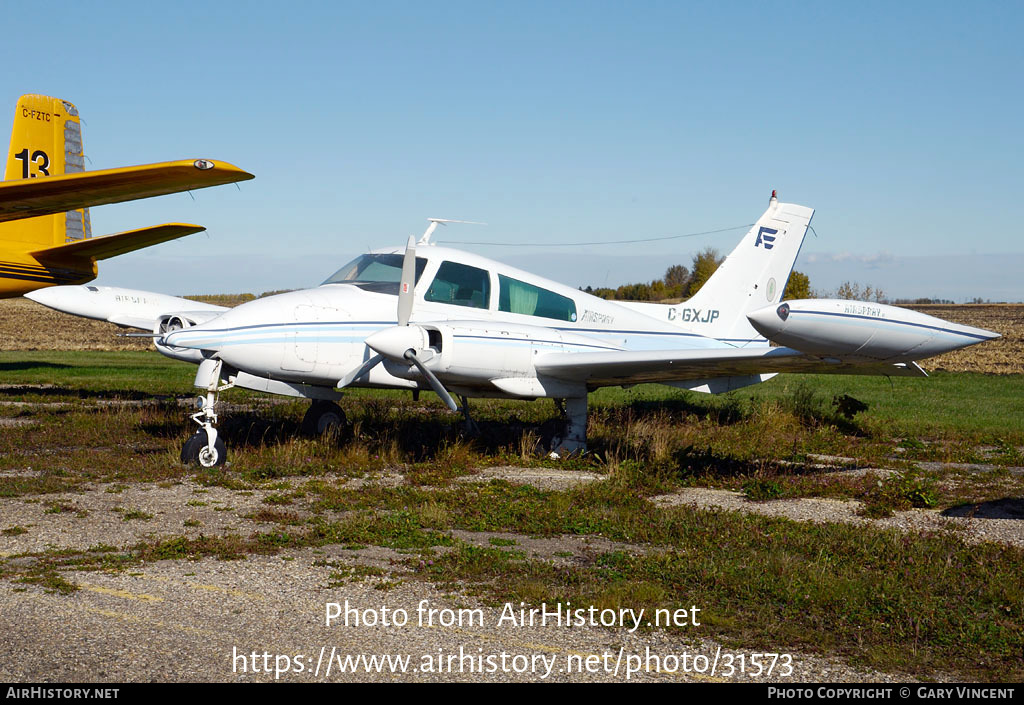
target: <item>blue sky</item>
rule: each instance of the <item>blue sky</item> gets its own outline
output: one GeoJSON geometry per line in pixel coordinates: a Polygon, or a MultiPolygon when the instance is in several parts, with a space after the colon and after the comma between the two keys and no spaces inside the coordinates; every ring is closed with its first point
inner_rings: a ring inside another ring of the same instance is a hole
{"type": "MultiPolygon", "coordinates": [[[[1024,3],[887,3],[477,2],[5,3],[0,109],[28,91],[71,99],[81,110],[89,167],[99,168],[196,156],[228,160],[257,175],[243,184],[92,210],[96,234],[170,221],[200,222],[209,232],[102,263],[99,283],[181,293],[259,291],[315,284],[355,254],[421,233],[429,216],[485,221],[488,227],[450,226],[442,239],[569,243],[676,235],[752,223],[775,187],[783,199],[816,207],[814,226],[797,264],[819,289],[835,288],[844,278],[880,286],[892,295],[1023,300],[1024,241],[1016,207],[1024,188],[1021,76],[1024,72],[1024,3]]],[[[742,233],[734,232],[662,243],[544,249],[472,246],[473,250],[575,284],[614,284],[654,278],[708,244],[728,252],[742,233]]]]}

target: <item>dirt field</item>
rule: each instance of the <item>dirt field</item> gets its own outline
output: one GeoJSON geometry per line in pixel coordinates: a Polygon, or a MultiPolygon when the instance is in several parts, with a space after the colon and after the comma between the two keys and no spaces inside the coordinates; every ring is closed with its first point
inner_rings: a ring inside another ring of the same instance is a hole
{"type": "Polygon", "coordinates": [[[999,333],[1002,338],[931,359],[922,365],[927,370],[968,371],[998,374],[1016,374],[1024,372],[1024,304],[966,304],[962,305],[923,305],[906,307],[940,318],[955,322],[979,327],[999,333]]]}
{"type": "MultiPolygon", "coordinates": [[[[111,324],[84,319],[53,311],[24,298],[0,300],[0,350],[86,350],[107,351],[152,349],[147,339],[117,337],[126,331],[111,324]]],[[[1000,339],[928,360],[923,365],[927,370],[969,371],[999,374],[1015,374],[1024,372],[1024,304],[969,304],[965,305],[924,305],[907,307],[938,317],[995,331],[1003,335],[1000,339]]]]}
{"type": "Polygon", "coordinates": [[[99,351],[142,350],[153,349],[149,339],[118,337],[129,330],[104,322],[90,320],[58,312],[24,298],[0,300],[0,350],[86,350],[99,351]]]}

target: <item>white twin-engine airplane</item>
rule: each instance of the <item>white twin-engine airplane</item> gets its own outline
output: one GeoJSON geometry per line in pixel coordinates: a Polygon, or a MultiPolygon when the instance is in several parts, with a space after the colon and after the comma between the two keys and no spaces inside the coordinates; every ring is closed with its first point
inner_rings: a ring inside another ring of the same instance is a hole
{"type": "Polygon", "coordinates": [[[205,391],[194,419],[201,428],[182,448],[182,459],[209,467],[223,463],[227,452],[215,426],[217,394],[233,386],[312,399],[303,427],[314,433],[344,422],[344,414],[334,402],[347,386],[435,391],[450,408],[468,414],[467,397],[564,400],[565,428],[552,449],[568,452],[586,449],[587,394],[595,388],[653,382],[715,394],[758,383],[782,372],[926,376],[915,361],[998,337],[995,333],[884,304],[839,300],[780,300],[814,211],[808,207],[778,202],[773,191],[769,207],[695,296],[679,305],[609,301],[470,253],[433,245],[428,240],[441,219],[434,219],[417,244],[411,237],[405,247],[376,250],[356,258],[316,288],[261,298],[230,309],[147,292],[92,286],[53,287],[28,294],[29,298],[58,310],[152,331],[157,349],[166,356],[200,364],[194,384],[205,391]]]}

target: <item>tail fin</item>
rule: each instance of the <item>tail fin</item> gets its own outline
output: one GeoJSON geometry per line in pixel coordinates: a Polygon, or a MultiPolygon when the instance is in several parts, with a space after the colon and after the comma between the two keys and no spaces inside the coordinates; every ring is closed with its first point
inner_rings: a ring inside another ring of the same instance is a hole
{"type": "Polygon", "coordinates": [[[706,312],[704,318],[710,320],[694,329],[700,334],[737,343],[764,339],[749,323],[746,314],[752,311],[780,301],[802,244],[814,209],[798,205],[778,202],[774,190],[768,208],[737,246],[694,296],[681,306],[706,312]]]}
{"type": "MultiPolygon", "coordinates": [[[[69,102],[41,95],[24,95],[19,99],[16,109],[4,179],[13,180],[74,173],[84,171],[84,157],[80,123],[77,108],[69,102]]],[[[83,240],[92,236],[88,209],[79,209],[60,214],[24,219],[16,222],[0,223],[0,241],[23,243],[29,251],[83,240]]]]}

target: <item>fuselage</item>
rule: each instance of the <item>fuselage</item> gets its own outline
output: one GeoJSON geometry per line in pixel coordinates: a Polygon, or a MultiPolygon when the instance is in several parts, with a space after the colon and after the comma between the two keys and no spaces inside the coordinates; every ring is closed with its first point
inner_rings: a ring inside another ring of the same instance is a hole
{"type": "MultiPolygon", "coordinates": [[[[558,395],[555,382],[537,379],[532,360],[546,353],[729,347],[739,345],[768,345],[763,338],[725,342],[705,336],[673,315],[676,310],[666,306],[651,307],[662,319],[476,255],[433,245],[416,250],[420,267],[411,322],[435,332],[438,353],[430,368],[461,391],[473,394],[528,397],[558,395]]],[[[314,289],[290,292],[241,304],[205,324],[171,333],[164,338],[163,346],[213,351],[226,363],[249,374],[270,379],[334,387],[345,374],[358,367],[373,354],[365,339],[397,324],[397,280],[392,287],[386,282],[326,283],[314,289]]],[[[352,386],[420,387],[423,379],[406,365],[384,364],[376,367],[352,386]]],[[[370,252],[373,256],[402,257],[400,247],[370,252]]]]}

